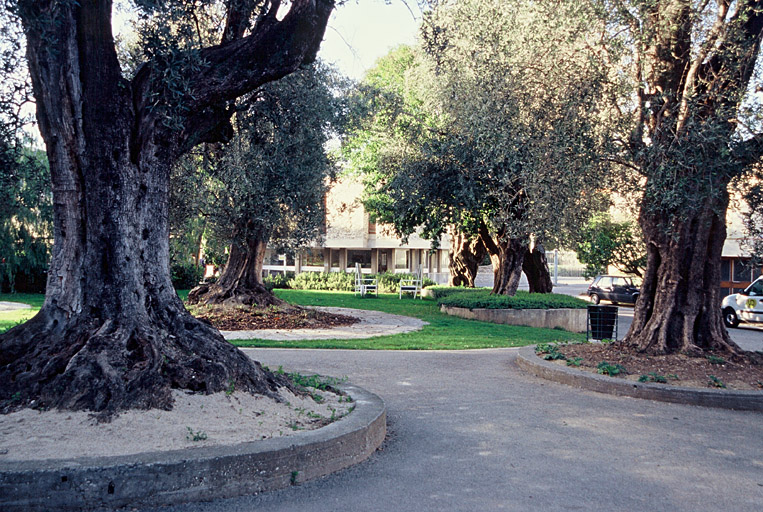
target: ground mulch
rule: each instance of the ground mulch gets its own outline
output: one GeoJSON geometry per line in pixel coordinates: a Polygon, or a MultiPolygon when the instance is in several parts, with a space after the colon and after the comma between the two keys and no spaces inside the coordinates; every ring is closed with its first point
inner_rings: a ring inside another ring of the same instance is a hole
{"type": "Polygon", "coordinates": [[[661,355],[657,356],[642,353],[630,346],[619,343],[589,343],[561,345],[558,350],[567,359],[554,361],[555,363],[599,374],[599,363],[606,362],[612,365],[619,364],[625,369],[625,373],[613,377],[637,381],[656,382],[672,385],[701,388],[722,388],[742,390],[763,390],[763,365],[752,363],[748,357],[736,357],[731,361],[724,357],[710,354],[704,357],[692,357],[682,354],[661,355]],[[569,361],[580,362],[579,366],[567,363],[569,361]]]}
{"type": "Polygon", "coordinates": [[[351,316],[323,312],[313,309],[294,306],[270,306],[266,307],[250,306],[197,306],[192,312],[194,316],[209,323],[218,329],[226,331],[272,329],[317,329],[353,325],[361,320],[351,316]]]}

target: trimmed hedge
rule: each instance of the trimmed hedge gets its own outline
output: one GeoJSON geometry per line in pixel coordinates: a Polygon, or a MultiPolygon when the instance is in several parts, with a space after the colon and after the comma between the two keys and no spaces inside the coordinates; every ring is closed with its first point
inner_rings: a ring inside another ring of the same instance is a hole
{"type": "Polygon", "coordinates": [[[289,287],[293,289],[310,290],[354,291],[355,278],[353,274],[342,272],[304,272],[297,275],[289,281],[289,287]]]}
{"type": "MultiPolygon", "coordinates": [[[[299,274],[289,281],[289,287],[293,289],[310,290],[345,291],[353,291],[355,284],[355,274],[342,272],[304,272],[299,274]]],[[[387,272],[379,274],[364,274],[364,278],[378,278],[379,293],[396,293],[401,279],[414,277],[410,274],[404,274],[387,272]]],[[[431,280],[424,277],[423,283],[424,287],[436,284],[431,280]]]]}
{"type": "Polygon", "coordinates": [[[549,294],[531,293],[521,290],[517,292],[515,296],[491,295],[490,290],[484,289],[451,288],[455,291],[446,294],[439,299],[437,304],[472,309],[561,309],[565,308],[578,309],[585,309],[589,304],[585,301],[571,296],[553,293],[549,294]]]}

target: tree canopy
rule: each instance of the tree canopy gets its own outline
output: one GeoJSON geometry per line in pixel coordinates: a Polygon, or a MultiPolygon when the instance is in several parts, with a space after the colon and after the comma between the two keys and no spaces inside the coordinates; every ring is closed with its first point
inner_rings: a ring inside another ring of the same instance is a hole
{"type": "Polygon", "coordinates": [[[601,34],[603,23],[595,8],[569,4],[476,0],[467,2],[442,2],[429,14],[423,23],[421,49],[400,49],[382,60],[368,75],[365,85],[376,90],[375,112],[350,148],[353,166],[367,174],[367,207],[386,222],[391,222],[403,236],[418,228],[434,238],[450,226],[474,235],[488,232],[483,240],[503,265],[511,259],[511,269],[496,275],[499,293],[514,293],[522,266],[522,255],[532,236],[537,241],[562,242],[605,202],[598,192],[602,189],[607,165],[601,157],[610,139],[611,125],[602,122],[608,112],[602,99],[611,86],[604,63],[592,57],[591,48],[601,48],[609,41],[601,34]]]}

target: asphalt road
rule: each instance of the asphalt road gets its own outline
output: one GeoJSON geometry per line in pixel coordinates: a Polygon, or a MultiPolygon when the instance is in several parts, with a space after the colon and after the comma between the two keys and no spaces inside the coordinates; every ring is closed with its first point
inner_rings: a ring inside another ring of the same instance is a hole
{"type": "Polygon", "coordinates": [[[514,349],[443,352],[248,349],[249,355],[272,367],[341,376],[383,397],[388,407],[389,435],[382,449],[365,462],[335,474],[280,491],[208,503],[158,509],[163,512],[302,511],[416,511],[640,511],[644,510],[760,512],[763,501],[763,418],[762,414],[677,405],[587,392],[527,376],[516,367],[514,349]]]}

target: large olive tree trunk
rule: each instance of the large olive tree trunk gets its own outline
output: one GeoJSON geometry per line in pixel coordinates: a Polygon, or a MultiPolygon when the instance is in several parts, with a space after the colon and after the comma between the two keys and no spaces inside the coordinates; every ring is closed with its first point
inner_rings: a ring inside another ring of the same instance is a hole
{"type": "Polygon", "coordinates": [[[461,286],[473,288],[475,283],[480,264],[487,253],[486,248],[478,236],[470,235],[459,232],[454,232],[451,236],[451,247],[449,255],[449,275],[448,286],[461,286]]]}
{"type": "Polygon", "coordinates": [[[553,285],[544,248],[539,244],[535,244],[533,248],[527,247],[523,261],[522,269],[528,281],[530,293],[551,293],[553,290],[553,285]]]}
{"type": "Polygon", "coordinates": [[[508,238],[500,231],[494,238],[485,224],[481,223],[479,230],[479,236],[489,255],[493,266],[494,282],[492,293],[512,296],[516,294],[520,282],[526,249],[527,240],[518,238],[508,238]]]}
{"type": "Polygon", "coordinates": [[[659,1],[651,3],[642,10],[622,13],[638,40],[634,71],[637,79],[638,119],[630,138],[630,155],[645,179],[645,191],[639,217],[647,248],[647,261],[640,297],[634,311],[634,321],[624,341],[650,353],[700,353],[709,349],[737,354],[742,351],[730,339],[722,323],[719,292],[721,255],[726,233],[725,221],[729,201],[727,187],[733,178],[743,175],[747,166],[761,162],[761,135],[741,140],[735,136],[740,107],[757,61],[763,29],[763,13],[758,2],[751,1],[699,4],[659,1]],[[694,11],[701,5],[703,12],[694,11]]]}
{"type": "Polygon", "coordinates": [[[651,353],[670,353],[677,352],[698,354],[705,350],[711,350],[736,353],[741,350],[730,338],[722,322],[720,312],[720,260],[726,234],[725,213],[728,203],[728,196],[724,193],[715,204],[706,204],[699,208],[690,210],[680,222],[667,223],[664,216],[649,214],[647,207],[641,212],[640,221],[645,233],[648,259],[640,297],[635,307],[633,323],[626,340],[651,353]]]}
{"type": "Polygon", "coordinates": [[[100,412],[104,419],[126,408],[170,408],[172,388],[212,393],[229,387],[276,396],[282,381],[224,341],[219,332],[189,315],[172,287],[169,270],[168,225],[169,169],[178,156],[199,142],[219,140],[230,125],[225,103],[265,82],[283,76],[314,57],[334,2],[330,0],[295,0],[281,22],[271,13],[245,38],[239,25],[225,27],[224,44],[201,51],[201,65],[186,72],[187,93],[179,130],[161,122],[155,103],[166,91],[155,73],[160,68],[145,64],[131,83],[122,78],[111,31],[111,1],[65,2],[51,1],[19,1],[27,38],[27,53],[37,106],[37,117],[49,158],[54,201],[55,240],[44,305],[34,318],[0,336],[0,407],[5,411],[21,407],[84,409],[100,412]]]}
{"type": "Polygon", "coordinates": [[[228,260],[217,282],[212,284],[203,284],[191,290],[187,299],[191,303],[234,305],[239,304],[265,306],[284,303],[265,287],[262,277],[264,257],[268,241],[253,236],[246,239],[244,244],[234,243],[230,246],[228,260]]]}

